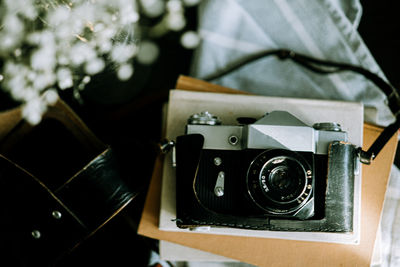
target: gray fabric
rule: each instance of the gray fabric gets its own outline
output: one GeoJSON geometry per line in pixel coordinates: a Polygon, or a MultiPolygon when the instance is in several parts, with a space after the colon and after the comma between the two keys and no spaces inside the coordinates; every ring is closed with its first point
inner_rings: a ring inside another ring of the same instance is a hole
{"type": "MultiPolygon", "coordinates": [[[[220,0],[216,1],[206,0],[201,4],[199,20],[199,32],[202,38],[202,42],[196,50],[191,72],[193,76],[201,78],[225,68],[233,62],[246,56],[262,51],[280,48],[286,48],[318,58],[360,65],[385,77],[360,37],[356,29],[360,20],[361,8],[359,1],[331,0],[310,1],[306,0],[289,1],[285,0],[220,0]]],[[[261,59],[213,82],[226,86],[265,95],[323,99],[358,101],[377,110],[377,116],[368,112],[365,119],[370,122],[386,125],[394,119],[385,104],[385,96],[379,89],[359,75],[346,72],[327,76],[316,74],[290,61],[281,61],[275,57],[261,59]]]]}

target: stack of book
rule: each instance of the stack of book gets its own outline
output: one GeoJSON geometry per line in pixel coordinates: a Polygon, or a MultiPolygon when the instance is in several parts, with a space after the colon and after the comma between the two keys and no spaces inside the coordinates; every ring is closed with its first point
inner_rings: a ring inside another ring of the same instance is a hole
{"type": "MultiPolygon", "coordinates": [[[[224,261],[235,260],[261,266],[288,266],[296,263],[296,266],[314,265],[319,266],[330,265],[334,266],[343,265],[370,265],[374,248],[388,178],[396,147],[396,140],[394,136],[371,166],[362,165],[362,170],[355,176],[354,193],[353,231],[348,233],[312,232],[294,232],[247,230],[231,228],[211,228],[205,232],[195,232],[177,227],[174,221],[176,217],[175,186],[175,172],[170,162],[170,155],[157,160],[138,231],[142,235],[161,240],[160,247],[161,256],[171,260],[203,260],[224,261]]],[[[337,101],[329,101],[244,95],[239,91],[210,84],[182,76],[177,83],[177,90],[171,90],[166,116],[166,138],[173,139],[184,133],[187,119],[190,115],[206,110],[219,116],[225,124],[235,124],[236,117],[250,117],[259,118],[267,112],[278,110],[288,111],[308,125],[318,122],[338,122],[348,134],[348,141],[357,146],[368,147],[380,133],[380,128],[363,123],[363,104],[337,101]]]]}

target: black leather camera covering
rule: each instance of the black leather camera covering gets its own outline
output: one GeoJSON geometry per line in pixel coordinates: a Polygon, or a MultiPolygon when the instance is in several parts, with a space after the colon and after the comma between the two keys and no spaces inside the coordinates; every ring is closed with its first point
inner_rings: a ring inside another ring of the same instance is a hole
{"type": "MultiPolygon", "coordinates": [[[[128,161],[123,159],[121,151],[107,146],[98,139],[66,103],[60,100],[49,108],[38,125],[33,126],[22,119],[22,107],[0,112],[0,252],[3,262],[12,264],[12,266],[49,266],[61,264],[69,261],[67,255],[98,231],[129,204],[140,192],[139,182],[134,177],[128,161]]],[[[72,258],[80,256],[78,251],[72,258]]]]}
{"type": "Polygon", "coordinates": [[[13,262],[13,266],[46,266],[55,264],[61,257],[68,253],[100,228],[132,200],[136,195],[125,184],[122,180],[121,173],[112,151],[110,147],[91,161],[88,165],[61,187],[54,191],[49,189],[42,181],[0,154],[0,198],[2,205],[0,205],[1,218],[0,223],[1,235],[0,250],[9,262],[13,262]],[[39,235],[36,239],[33,235],[36,230],[39,235]]]}
{"type": "Polygon", "coordinates": [[[177,170],[176,191],[177,213],[177,226],[181,228],[187,228],[201,226],[206,226],[229,227],[260,230],[287,231],[328,232],[353,232],[353,226],[354,174],[355,164],[356,148],[352,144],[341,142],[332,142],[329,148],[328,160],[326,192],[323,207],[323,216],[317,216],[307,220],[285,219],[263,216],[241,216],[225,214],[221,214],[205,208],[197,199],[194,185],[194,181],[197,174],[199,163],[201,156],[204,140],[203,135],[191,135],[181,136],[177,138],[177,170]]]}

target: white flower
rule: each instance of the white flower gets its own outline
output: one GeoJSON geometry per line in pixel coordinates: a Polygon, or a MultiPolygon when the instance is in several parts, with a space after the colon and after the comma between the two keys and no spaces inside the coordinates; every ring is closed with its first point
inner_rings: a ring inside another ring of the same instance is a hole
{"type": "Polygon", "coordinates": [[[0,40],[1,42],[0,51],[7,52],[13,50],[18,46],[20,46],[20,42],[22,41],[25,27],[21,20],[14,14],[8,14],[4,17],[3,22],[2,28],[0,31],[0,40]]]}
{"type": "Polygon", "coordinates": [[[198,34],[196,32],[192,31],[188,31],[183,34],[181,38],[181,43],[183,47],[190,49],[196,48],[199,44],[200,42],[200,38],[198,34]]]}
{"type": "Polygon", "coordinates": [[[112,45],[111,41],[105,41],[101,43],[100,43],[98,48],[100,53],[107,53],[111,51],[113,45],[112,45]]]}
{"type": "Polygon", "coordinates": [[[140,17],[139,13],[137,12],[137,8],[134,1],[128,0],[119,0],[120,18],[122,25],[130,24],[131,23],[137,23],[140,17]]]}
{"type": "Polygon", "coordinates": [[[8,82],[8,87],[9,85],[11,89],[10,92],[14,99],[19,100],[29,99],[29,97],[25,94],[27,86],[28,86],[23,76],[16,76],[18,77],[14,77],[9,81],[8,82]]]}
{"type": "Polygon", "coordinates": [[[33,0],[5,0],[6,4],[7,7],[10,12],[11,13],[15,13],[17,12],[28,19],[33,20],[37,17],[38,13],[37,9],[36,9],[34,4],[35,4],[33,0]]]}
{"type": "Polygon", "coordinates": [[[104,69],[105,65],[105,61],[100,58],[94,58],[92,59],[86,63],[85,68],[85,70],[87,74],[92,75],[96,74],[100,72],[104,69]]]}
{"type": "Polygon", "coordinates": [[[134,45],[128,45],[122,44],[114,47],[111,52],[111,57],[115,62],[120,63],[126,62],[126,61],[134,56],[137,52],[137,47],[134,45]]]}
{"type": "Polygon", "coordinates": [[[56,7],[54,11],[49,13],[48,14],[47,19],[49,24],[53,27],[58,27],[62,24],[67,25],[71,15],[70,11],[65,5],[61,5],[61,6],[56,7]]]}
{"type": "Polygon", "coordinates": [[[57,77],[58,85],[60,89],[64,89],[69,88],[73,86],[73,81],[71,71],[67,68],[60,68],[57,72],[57,77]]]}
{"type": "Polygon", "coordinates": [[[98,30],[96,33],[96,40],[100,41],[99,42],[98,45],[102,44],[100,43],[106,41],[111,41],[114,36],[115,38],[116,32],[117,34],[117,29],[113,28],[105,28],[101,30],[98,30]]]}
{"type": "Polygon", "coordinates": [[[51,89],[46,91],[43,97],[44,101],[49,105],[53,105],[58,101],[59,97],[57,91],[55,89],[51,89]]]}
{"type": "Polygon", "coordinates": [[[117,73],[118,77],[121,81],[125,81],[129,79],[132,75],[133,73],[133,69],[132,65],[128,64],[123,64],[118,68],[118,72],[117,73]]]}
{"type": "Polygon", "coordinates": [[[156,59],[158,57],[159,51],[158,47],[152,42],[148,41],[143,41],[141,44],[137,58],[138,62],[142,63],[147,65],[153,63],[156,59]]]}
{"type": "Polygon", "coordinates": [[[16,33],[23,32],[25,27],[25,26],[16,14],[6,14],[3,21],[3,26],[4,30],[10,33],[16,33]]]}
{"type": "Polygon", "coordinates": [[[89,83],[91,79],[90,76],[87,75],[82,79],[82,83],[87,84],[89,83]]]}
{"type": "Polygon", "coordinates": [[[42,72],[38,73],[33,83],[33,88],[34,88],[39,92],[43,90],[45,88],[47,88],[53,85],[56,81],[56,75],[51,71],[47,71],[49,70],[42,72]]]}
{"type": "Polygon", "coordinates": [[[151,18],[160,16],[164,11],[165,10],[165,6],[163,2],[164,1],[154,0],[140,0],[141,4],[143,8],[143,11],[145,15],[151,18]]]}
{"type": "Polygon", "coordinates": [[[167,8],[169,12],[178,12],[182,11],[182,2],[178,0],[169,0],[167,3],[167,8]]]}
{"type": "Polygon", "coordinates": [[[27,101],[25,102],[28,102],[33,99],[37,98],[39,96],[37,91],[31,87],[27,87],[22,90],[24,97],[27,101]]]}
{"type": "Polygon", "coordinates": [[[55,37],[52,31],[48,30],[44,30],[39,32],[34,32],[30,34],[27,35],[27,39],[28,43],[35,45],[46,47],[54,47],[56,42],[55,39],[55,37]]]}
{"type": "Polygon", "coordinates": [[[170,13],[166,18],[167,23],[167,27],[171,30],[175,31],[179,31],[183,29],[185,27],[186,23],[183,13],[177,12],[173,12],[175,13],[170,13]]]}
{"type": "Polygon", "coordinates": [[[69,65],[70,61],[70,58],[65,54],[59,54],[57,58],[57,61],[58,65],[63,66],[69,65]]]}
{"type": "Polygon", "coordinates": [[[82,42],[76,43],[78,44],[73,45],[69,52],[71,63],[76,66],[79,66],[86,62],[87,62],[96,57],[97,54],[95,50],[87,44],[82,42]]]}
{"type": "Polygon", "coordinates": [[[38,124],[41,120],[42,115],[46,110],[46,106],[42,100],[38,97],[31,99],[23,108],[22,113],[23,117],[31,124],[34,125],[38,124]]]}
{"type": "Polygon", "coordinates": [[[34,70],[39,71],[53,70],[56,64],[55,55],[54,50],[49,47],[45,47],[33,52],[33,53],[31,57],[31,66],[34,70]]]}

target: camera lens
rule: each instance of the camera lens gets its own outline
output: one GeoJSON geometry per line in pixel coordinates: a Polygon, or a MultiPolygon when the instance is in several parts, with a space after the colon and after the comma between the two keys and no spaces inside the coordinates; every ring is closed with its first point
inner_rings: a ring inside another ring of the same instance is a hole
{"type": "Polygon", "coordinates": [[[261,208],[275,214],[283,214],[292,212],[298,209],[305,204],[310,197],[313,183],[313,177],[310,165],[300,154],[289,150],[279,149],[271,149],[264,152],[257,156],[250,165],[247,175],[247,185],[249,194],[252,200],[261,208]]]}
{"type": "Polygon", "coordinates": [[[271,159],[265,163],[261,170],[259,182],[266,197],[270,198],[273,201],[279,203],[286,203],[294,200],[301,194],[304,189],[305,179],[305,171],[301,164],[295,159],[288,157],[277,157],[271,159]]]}

